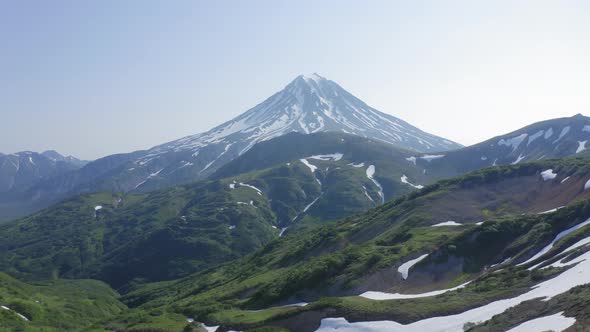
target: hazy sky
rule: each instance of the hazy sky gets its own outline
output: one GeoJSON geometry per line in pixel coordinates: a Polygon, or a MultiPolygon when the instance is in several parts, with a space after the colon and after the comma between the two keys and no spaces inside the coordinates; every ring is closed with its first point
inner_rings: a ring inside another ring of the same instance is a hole
{"type": "Polygon", "coordinates": [[[590,1],[346,1],[342,0],[276,1],[196,1],[119,1],[48,1],[0,0],[0,152],[53,149],[87,159],[145,148],[208,129],[251,108],[285,86],[298,74],[314,72],[333,80],[375,108],[401,118],[424,130],[468,145],[540,120],[583,113],[590,116],[590,1]]]}

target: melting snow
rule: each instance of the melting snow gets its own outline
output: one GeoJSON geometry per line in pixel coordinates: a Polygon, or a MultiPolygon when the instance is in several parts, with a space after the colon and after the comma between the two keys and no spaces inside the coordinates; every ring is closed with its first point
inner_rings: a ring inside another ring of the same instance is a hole
{"type": "Polygon", "coordinates": [[[250,188],[256,191],[258,195],[262,196],[262,191],[256,187],[255,186],[240,182],[239,185],[241,186],[250,188]]]}
{"type": "Polygon", "coordinates": [[[370,165],[366,170],[366,176],[378,187],[379,191],[378,193],[381,199],[381,202],[383,205],[384,201],[384,197],[383,188],[380,184],[374,177],[375,171],[375,167],[374,165],[370,165]]]}
{"type": "Polygon", "coordinates": [[[553,130],[554,129],[550,128],[545,132],[544,139],[546,139],[550,138],[553,134],[553,130]]]}
{"type": "Polygon", "coordinates": [[[321,195],[316,198],[309,204],[305,207],[303,211],[304,213],[308,211],[307,210],[317,202],[321,196],[321,195]]]}
{"type": "Polygon", "coordinates": [[[357,168],[365,167],[363,166],[365,165],[364,162],[362,162],[357,164],[351,163],[347,165],[357,168]]]}
{"type": "Polygon", "coordinates": [[[542,172],[541,171],[541,175],[544,181],[553,180],[557,175],[557,173],[554,173],[552,169],[548,169],[542,172]]]}
{"type": "Polygon", "coordinates": [[[29,319],[23,315],[17,312],[6,306],[3,305],[1,306],[0,307],[1,308],[5,310],[11,311],[21,318],[25,320],[25,321],[29,321],[29,319]]]}
{"type": "Polygon", "coordinates": [[[513,162],[510,164],[514,165],[517,164],[525,158],[525,155],[524,157],[521,153],[518,158],[513,162]]]}
{"type": "Polygon", "coordinates": [[[454,221],[446,221],[448,222],[443,222],[429,226],[432,227],[451,226],[462,226],[462,224],[454,221]]]}
{"type": "Polygon", "coordinates": [[[569,131],[570,130],[570,126],[567,126],[563,128],[559,136],[553,143],[554,144],[561,140],[569,131]]]}
{"type": "Polygon", "coordinates": [[[538,138],[543,135],[544,131],[545,130],[541,130],[536,133],[528,137],[527,147],[529,145],[538,138]]]}
{"type": "Polygon", "coordinates": [[[426,154],[422,156],[419,158],[425,160],[429,162],[435,159],[437,159],[445,157],[445,155],[444,154],[434,155],[426,154]]]}
{"type": "Polygon", "coordinates": [[[512,151],[515,151],[518,147],[528,135],[529,134],[524,133],[522,134],[509,139],[501,139],[497,144],[501,146],[505,146],[512,147],[512,151]]]}
{"type": "Polygon", "coordinates": [[[402,276],[402,277],[405,281],[408,277],[410,268],[424,259],[429,255],[425,254],[420,256],[419,257],[402,264],[398,267],[398,271],[402,276]]]}
{"type": "Polygon", "coordinates": [[[425,187],[422,185],[415,185],[409,182],[407,177],[406,175],[402,175],[400,179],[402,183],[410,185],[410,186],[415,188],[417,189],[421,189],[425,187]]]}
{"type": "Polygon", "coordinates": [[[404,158],[408,161],[414,164],[415,166],[416,164],[416,158],[415,156],[411,156],[413,157],[404,158]]]}
{"type": "Polygon", "coordinates": [[[547,245],[543,248],[537,253],[535,255],[524,262],[517,264],[517,266],[520,266],[526,264],[535,260],[543,255],[549,251],[554,245],[557,241],[566,236],[572,232],[585,226],[589,224],[590,224],[590,218],[585,221],[581,223],[567,229],[561,232],[547,245]]]}
{"type": "Polygon", "coordinates": [[[537,213],[539,214],[546,214],[555,212],[559,209],[563,208],[565,206],[561,206],[559,207],[555,208],[545,211],[537,213]]]}
{"type": "Polygon", "coordinates": [[[322,319],[320,328],[316,331],[326,332],[331,331],[356,331],[371,332],[375,331],[406,332],[463,331],[464,324],[468,322],[484,322],[514,306],[526,301],[540,298],[547,301],[556,296],[564,293],[577,286],[586,284],[590,282],[590,251],[578,257],[579,264],[551,279],[536,285],[528,292],[516,297],[492,302],[486,305],[453,315],[434,317],[418,321],[405,325],[392,321],[374,321],[350,323],[343,318],[330,318],[322,319]]]}
{"type": "Polygon", "coordinates": [[[301,162],[309,168],[312,173],[314,173],[317,169],[317,167],[311,164],[306,160],[308,159],[300,159],[301,162]]]}
{"type": "Polygon", "coordinates": [[[383,292],[372,291],[368,291],[358,296],[373,300],[385,300],[404,299],[408,299],[428,297],[436,296],[442,294],[453,291],[463,288],[471,282],[468,282],[452,288],[442,290],[438,290],[424,293],[414,294],[387,293],[383,292]]]}
{"type": "Polygon", "coordinates": [[[285,228],[281,228],[279,235],[279,237],[282,237],[287,229],[289,228],[287,227],[283,227],[285,228]]]}
{"type": "Polygon", "coordinates": [[[500,262],[495,264],[493,264],[489,267],[491,268],[502,265],[507,262],[511,260],[512,258],[513,257],[509,257],[500,262]]]}
{"type": "Polygon", "coordinates": [[[585,146],[587,142],[587,140],[583,141],[578,141],[578,146],[576,152],[576,154],[581,152],[585,150],[586,150],[586,146],[585,146]]]}
{"type": "Polygon", "coordinates": [[[577,319],[563,316],[564,311],[553,315],[538,318],[525,322],[521,324],[516,327],[509,330],[506,332],[519,332],[542,331],[549,331],[560,332],[570,327],[575,324],[576,320],[577,319]]]}
{"type": "Polygon", "coordinates": [[[330,161],[330,160],[334,161],[338,161],[342,159],[343,155],[342,153],[336,153],[332,154],[316,155],[307,158],[325,161],[330,161]]]}

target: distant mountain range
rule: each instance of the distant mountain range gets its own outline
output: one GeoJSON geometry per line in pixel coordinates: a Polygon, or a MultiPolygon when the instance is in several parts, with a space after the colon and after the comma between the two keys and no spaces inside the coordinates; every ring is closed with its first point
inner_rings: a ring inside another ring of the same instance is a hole
{"type": "Polygon", "coordinates": [[[428,172],[434,172],[441,177],[452,177],[470,171],[490,166],[516,164],[531,161],[572,156],[584,157],[590,155],[590,118],[578,114],[572,117],[548,120],[535,123],[510,133],[495,137],[478,144],[457,150],[426,157],[419,155],[411,161],[424,168],[428,172]]]}
{"type": "Polygon", "coordinates": [[[26,151],[10,154],[0,154],[0,193],[15,192],[23,192],[40,182],[80,168],[89,163],[71,156],[65,157],[55,151],[47,151],[40,153],[26,151]]]}

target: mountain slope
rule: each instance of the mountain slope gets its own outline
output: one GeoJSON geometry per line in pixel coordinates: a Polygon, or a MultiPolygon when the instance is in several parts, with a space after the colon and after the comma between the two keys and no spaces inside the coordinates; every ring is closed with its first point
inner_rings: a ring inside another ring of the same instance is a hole
{"type": "Polygon", "coordinates": [[[43,180],[51,178],[79,168],[88,163],[72,157],[65,157],[54,151],[47,151],[40,153],[26,151],[12,154],[0,154],[0,193],[13,192],[22,192],[28,189],[43,180]]]}
{"type": "MultiPolygon", "coordinates": [[[[445,180],[358,216],[345,219],[336,224],[297,233],[272,242],[251,256],[216,269],[176,281],[152,285],[128,294],[124,301],[140,310],[157,307],[161,310],[181,313],[212,325],[222,324],[224,329],[245,329],[263,326],[283,327],[299,331],[311,331],[331,321],[322,319],[330,317],[343,317],[350,321],[367,321],[367,325],[358,325],[372,331],[368,326],[374,321],[387,320],[412,325],[399,331],[437,331],[423,318],[452,315],[454,320],[434,320],[442,324],[459,325],[458,331],[474,317],[489,319],[485,305],[521,294],[525,300],[538,293],[528,293],[532,285],[545,281],[566,291],[578,282],[570,279],[568,269],[540,269],[554,261],[551,257],[566,257],[564,249],[589,236],[590,199],[588,158],[545,161],[485,169],[451,180],[445,180]],[[401,295],[448,289],[459,285],[464,289],[421,296],[401,295]],[[481,316],[469,316],[466,310],[481,306],[481,316]],[[314,302],[304,306],[278,307],[303,301],[314,302]],[[563,277],[573,282],[564,284],[563,277]],[[548,250],[542,248],[555,242],[548,250]],[[568,208],[554,209],[569,204],[568,208]],[[471,284],[461,285],[470,280],[471,284]]],[[[342,328],[355,328],[344,320],[332,321],[342,328]]],[[[570,251],[578,255],[588,248],[579,244],[580,251],[570,251]]],[[[384,324],[394,331],[395,322],[384,324]]]]}
{"type": "Polygon", "coordinates": [[[454,151],[432,155],[416,155],[411,161],[424,168],[429,172],[434,173],[440,178],[454,176],[485,167],[496,165],[507,165],[543,159],[558,158],[573,156],[588,156],[590,152],[585,144],[590,140],[590,118],[579,114],[572,117],[552,119],[535,123],[510,133],[495,137],[478,144],[454,151]]]}
{"type": "Polygon", "coordinates": [[[90,326],[106,319],[110,319],[126,310],[126,306],[118,301],[119,295],[104,283],[91,280],[53,280],[35,284],[27,284],[19,281],[3,273],[0,273],[0,331],[79,331],[83,330],[88,331],[90,326]]]}
{"type": "Polygon", "coordinates": [[[257,143],[292,132],[297,132],[306,134],[329,131],[348,133],[393,144],[401,148],[422,152],[435,151],[443,151],[457,149],[460,145],[424,132],[399,119],[373,109],[334,82],[314,74],[310,76],[299,76],[282,90],[243,114],[205,133],[187,137],[150,149],[144,157],[135,162],[142,167],[154,167],[162,170],[162,176],[181,167],[186,171],[191,170],[196,177],[209,174],[217,168],[248,150],[257,143]],[[170,166],[167,158],[171,153],[182,154],[183,160],[177,162],[176,167],[170,166]],[[162,158],[167,161],[161,163],[162,158]]]}
{"type": "MultiPolygon", "coordinates": [[[[104,191],[145,192],[191,182],[208,177],[217,169],[252,148],[256,144],[292,132],[308,134],[331,131],[353,134],[389,143],[402,148],[418,151],[439,151],[460,148],[458,144],[424,132],[399,119],[373,109],[334,82],[314,74],[310,76],[299,76],[282,90],[243,114],[204,133],[187,137],[143,151],[107,157],[94,161],[78,171],[40,183],[29,191],[27,195],[0,200],[6,208],[17,210],[22,214],[43,208],[64,198],[78,193],[104,191]]],[[[0,211],[0,217],[6,219],[0,211]]]]}
{"type": "Polygon", "coordinates": [[[3,270],[25,278],[44,279],[52,276],[98,278],[118,287],[138,278],[154,281],[178,277],[214,266],[249,253],[295,228],[319,224],[365,211],[393,197],[413,191],[415,187],[401,179],[432,181],[405,160],[411,153],[388,144],[342,133],[320,133],[308,135],[292,133],[261,144],[220,170],[211,180],[145,194],[98,194],[84,195],[61,203],[35,215],[0,226],[0,266],[3,270]],[[286,149],[295,144],[297,149],[286,149]]]}

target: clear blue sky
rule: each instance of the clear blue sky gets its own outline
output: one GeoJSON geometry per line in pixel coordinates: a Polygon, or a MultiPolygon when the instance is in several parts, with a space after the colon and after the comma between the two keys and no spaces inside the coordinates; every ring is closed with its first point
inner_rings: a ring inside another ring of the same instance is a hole
{"type": "Polygon", "coordinates": [[[316,72],[337,82],[375,108],[399,117],[425,130],[467,145],[542,119],[590,112],[590,1],[350,1],[341,0],[303,1],[145,1],[60,1],[7,0],[0,3],[0,152],[51,149],[89,159],[113,153],[142,149],[184,136],[204,131],[247,110],[280,89],[299,74],[316,72]]]}

